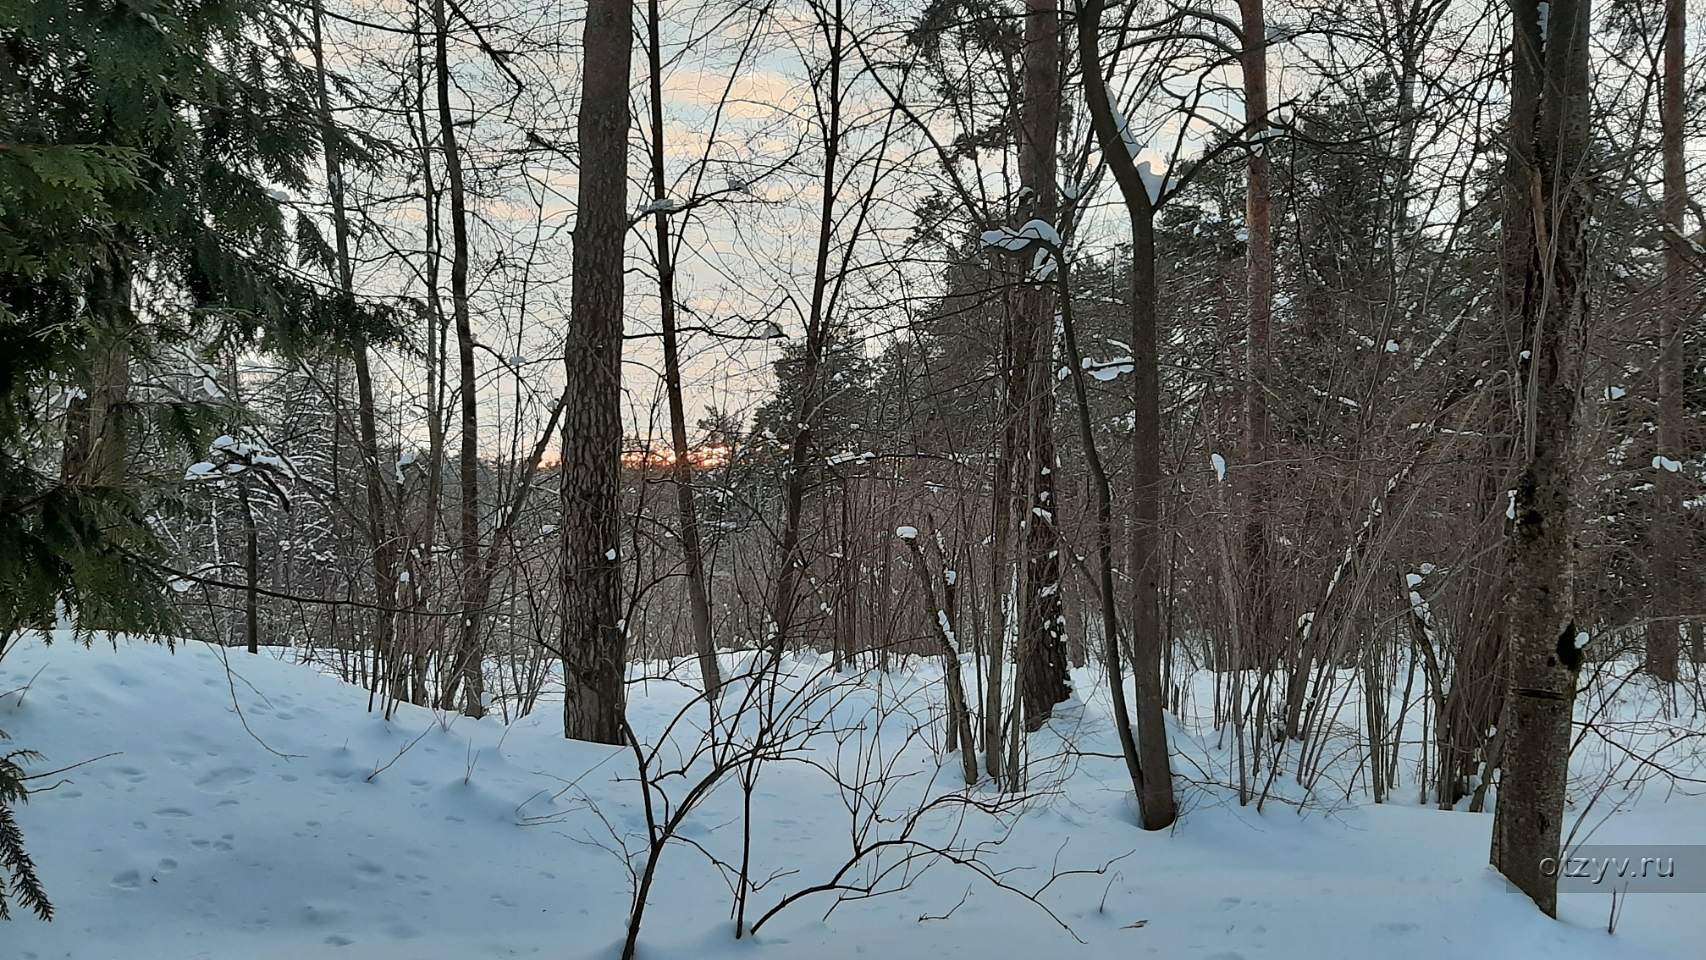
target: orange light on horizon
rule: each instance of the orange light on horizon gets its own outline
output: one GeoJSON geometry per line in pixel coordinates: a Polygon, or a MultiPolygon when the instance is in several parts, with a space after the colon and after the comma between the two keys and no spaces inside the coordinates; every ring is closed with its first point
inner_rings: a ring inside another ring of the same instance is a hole
{"type": "MultiPolygon", "coordinates": [[[[655,443],[646,446],[625,450],[621,455],[621,464],[628,469],[667,468],[674,466],[676,459],[673,449],[667,445],[655,443]]],[[[731,460],[732,449],[725,445],[703,445],[688,449],[686,457],[689,468],[695,470],[713,469],[727,465],[731,460]]]]}

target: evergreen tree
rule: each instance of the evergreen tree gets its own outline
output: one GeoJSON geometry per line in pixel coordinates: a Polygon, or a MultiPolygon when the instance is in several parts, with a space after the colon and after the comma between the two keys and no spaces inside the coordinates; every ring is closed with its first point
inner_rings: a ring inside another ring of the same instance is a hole
{"type": "MultiPolygon", "coordinates": [[[[310,107],[311,72],[293,55],[293,26],[273,4],[235,0],[140,0],[116,5],[93,0],[7,4],[0,11],[0,651],[23,630],[48,628],[64,616],[86,641],[94,628],[159,633],[171,623],[148,518],[160,512],[163,488],[131,474],[145,435],[157,436],[160,450],[188,451],[215,414],[211,407],[181,396],[132,392],[130,368],[194,349],[229,350],[247,346],[292,349],[374,315],[349,309],[288,271],[287,195],[309,190],[308,165],[317,155],[317,120],[310,107]],[[63,402],[64,428],[52,426],[63,402]]],[[[23,782],[9,772],[0,781],[0,878],[9,873],[21,901],[48,913],[10,817],[9,804],[24,797],[23,782]]]]}

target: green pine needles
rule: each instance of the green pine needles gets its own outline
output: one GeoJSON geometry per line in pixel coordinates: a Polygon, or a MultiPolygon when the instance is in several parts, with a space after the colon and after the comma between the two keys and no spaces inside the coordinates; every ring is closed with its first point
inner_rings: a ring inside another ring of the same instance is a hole
{"type": "MultiPolygon", "coordinates": [[[[387,311],[354,304],[291,265],[316,262],[322,255],[289,198],[308,194],[321,148],[314,73],[301,57],[303,11],[268,0],[58,0],[0,4],[0,652],[22,632],[68,625],[86,642],[96,629],[161,635],[173,622],[151,520],[171,509],[185,458],[230,411],[133,381],[134,369],[168,370],[185,358],[260,349],[285,353],[387,339],[387,311]]],[[[0,875],[18,901],[45,918],[50,914],[10,811],[25,795],[15,752],[0,765],[0,875]]]]}
{"type": "MultiPolygon", "coordinates": [[[[35,758],[31,751],[12,751],[0,755],[0,920],[10,919],[10,902],[15,901],[35,913],[42,920],[51,920],[53,911],[31,860],[23,846],[23,838],[13,815],[13,806],[26,800],[25,776],[19,763],[35,758]]],[[[6,739],[4,732],[0,730],[0,743],[6,739]]]]}

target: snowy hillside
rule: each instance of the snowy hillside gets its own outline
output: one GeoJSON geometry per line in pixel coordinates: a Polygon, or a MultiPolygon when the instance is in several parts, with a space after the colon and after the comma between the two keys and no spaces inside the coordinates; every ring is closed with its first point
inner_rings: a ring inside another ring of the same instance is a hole
{"type": "MultiPolygon", "coordinates": [[[[366,711],[366,692],[286,662],[211,647],[97,643],[91,650],[67,641],[12,650],[0,668],[0,729],[44,756],[31,771],[79,765],[41,783],[20,819],[59,916],[49,925],[25,917],[0,929],[4,958],[369,958],[615,957],[622,943],[631,880],[619,849],[644,862],[646,815],[632,752],[563,740],[555,703],[508,727],[402,706],[390,722],[366,711]]],[[[641,957],[881,957],[1430,958],[1449,957],[1652,958],[1701,956],[1706,914],[1699,896],[1629,897],[1615,935],[1605,933],[1608,897],[1565,896],[1563,924],[1549,921],[1485,865],[1491,817],[1402,806],[1269,804],[1260,815],[1196,773],[1215,762],[1212,745],[1177,729],[1184,817],[1172,833],[1145,834],[1134,826],[1127,781],[1099,700],[1067,704],[1033,748],[1040,796],[1021,809],[982,810],[953,802],[913,818],[924,799],[953,794],[957,768],[925,716],[937,669],[851,681],[793,662],[801,715],[821,725],[809,744],[759,768],[753,796],[752,875],[766,880],[747,908],[749,925],[791,894],[827,881],[849,860],[853,833],[918,840],[874,850],[842,879],[893,891],[873,898],[807,894],[765,921],[754,938],[733,940],[730,885],[711,858],[731,869],[740,862],[743,800],[737,775],[725,778],[664,851],[640,937],[641,957]],[[922,851],[958,850],[960,865],[922,851]]],[[[1595,841],[1706,843],[1706,801],[1652,790],[1601,826],[1595,841]]],[[[689,700],[682,686],[659,680],[633,686],[629,718],[649,744],[689,700]]],[[[659,763],[674,764],[693,719],[689,710],[659,763]]],[[[678,800],[692,781],[679,778],[667,789],[678,800]]]]}

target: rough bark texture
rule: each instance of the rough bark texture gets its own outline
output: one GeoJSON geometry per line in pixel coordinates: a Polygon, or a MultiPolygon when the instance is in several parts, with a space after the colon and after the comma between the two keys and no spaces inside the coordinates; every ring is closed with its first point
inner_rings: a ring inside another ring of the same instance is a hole
{"type": "Polygon", "coordinates": [[[571,314],[566,353],[567,394],[574,399],[564,423],[561,493],[564,518],[562,547],[565,732],[567,737],[615,744],[623,741],[625,632],[620,615],[618,542],[621,426],[620,390],[624,295],[624,237],[627,226],[627,140],[630,122],[628,86],[631,57],[632,4],[627,0],[590,0],[583,33],[584,73],[578,128],[581,161],[574,242],[571,314]]]}
{"type": "Polygon", "coordinates": [[[1271,223],[1270,168],[1264,137],[1268,129],[1267,41],[1263,0],[1239,0],[1243,43],[1240,58],[1245,102],[1246,136],[1256,143],[1248,158],[1246,177],[1246,382],[1244,392],[1244,438],[1240,475],[1244,524],[1243,535],[1246,598],[1242,631],[1243,666],[1269,662],[1278,651],[1279,638],[1275,635],[1269,553],[1268,504],[1269,415],[1266,388],[1273,295],[1274,256],[1271,223]]]}
{"type": "MultiPolygon", "coordinates": [[[[1087,101],[1095,134],[1126,204],[1132,230],[1131,311],[1130,335],[1133,360],[1133,497],[1128,516],[1130,536],[1129,570],[1134,589],[1129,621],[1132,634],[1132,663],[1137,704],[1135,757],[1128,755],[1128,766],[1132,767],[1144,828],[1163,829],[1177,819],[1165,725],[1161,665],[1164,643],[1160,613],[1159,552],[1161,434],[1160,430],[1154,222],[1155,206],[1118,129],[1104,82],[1097,43],[1102,0],[1089,0],[1080,11],[1079,42],[1087,101]]],[[[1080,366],[1075,345],[1068,356],[1083,410],[1085,402],[1080,366]]],[[[1109,630],[1109,682],[1119,684],[1118,653],[1109,630]]],[[[1106,501],[1112,497],[1099,462],[1092,465],[1106,501]]],[[[1124,722],[1123,689],[1112,688],[1117,717],[1124,722]]],[[[1110,561],[1102,590],[1110,598],[1114,595],[1110,561]]],[[[1083,423],[1085,448],[1094,450],[1086,412],[1083,423]]],[[[1108,512],[1106,536],[1111,536],[1112,513],[1108,512]]]]}
{"type": "MultiPolygon", "coordinates": [[[[693,470],[686,430],[675,298],[673,249],[668,210],[659,208],[653,215],[654,222],[665,379],[673,455],[672,467],[690,618],[706,698],[714,699],[722,683],[712,633],[701,540],[693,492],[693,470]]],[[[666,197],[660,17],[657,0],[648,0],[647,24],[651,133],[651,175],[654,201],[661,203],[666,197]]]]}
{"type": "MultiPolygon", "coordinates": [[[[1683,150],[1685,0],[1666,0],[1661,117],[1663,168],[1662,228],[1665,235],[1665,259],[1658,339],[1658,413],[1656,454],[1680,461],[1685,453],[1683,406],[1683,339],[1687,263],[1682,240],[1683,218],[1687,198],[1683,150]]],[[[1660,469],[1654,487],[1652,596],[1646,640],[1646,670],[1658,680],[1673,681],[1677,678],[1680,622],[1670,618],[1681,609],[1685,518],[1679,506],[1685,494],[1682,474],[1660,469]]]]}
{"type": "Polygon", "coordinates": [[[1506,281],[1521,280],[1525,338],[1532,355],[1525,372],[1524,464],[1516,487],[1515,520],[1508,539],[1510,683],[1500,734],[1504,737],[1503,767],[1493,839],[1492,863],[1548,915],[1556,916],[1556,876],[1543,863],[1559,853],[1576,682],[1582,655],[1572,617],[1569,459],[1576,405],[1575,356],[1588,311],[1588,222],[1590,210],[1588,55],[1590,0],[1552,0],[1549,37],[1542,47],[1536,0],[1510,0],[1516,35],[1515,77],[1539,66],[1539,96],[1532,143],[1512,142],[1513,163],[1506,173],[1527,187],[1529,203],[1504,224],[1505,231],[1534,230],[1533,252],[1524,271],[1506,281]],[[1524,46],[1540,50],[1538,60],[1524,46]]]}
{"type": "MultiPolygon", "coordinates": [[[[1054,704],[1070,696],[1061,595],[1060,539],[1055,490],[1054,385],[1055,298],[1046,285],[1028,286],[1019,296],[1018,372],[1028,385],[1022,409],[1029,425],[1030,496],[1020,519],[1025,533],[1026,569],[1018,670],[1025,729],[1035,731],[1049,718],[1054,704]]],[[[1019,164],[1022,219],[1057,223],[1056,150],[1060,108],[1060,38],[1058,6],[1055,0],[1026,0],[1023,93],[1019,130],[1019,164]]]]}
{"type": "MultiPolygon", "coordinates": [[[[984,731],[985,769],[993,780],[1003,782],[1004,674],[1007,654],[1006,642],[1014,593],[1014,578],[1011,566],[1011,536],[1015,465],[1018,442],[1018,414],[1011,391],[1012,380],[1009,376],[1002,385],[1000,397],[1001,430],[992,483],[991,520],[992,532],[990,602],[990,633],[985,696],[984,731]]],[[[1010,371],[1013,358],[1013,325],[1009,299],[1004,297],[1002,360],[1010,371]]]]}

